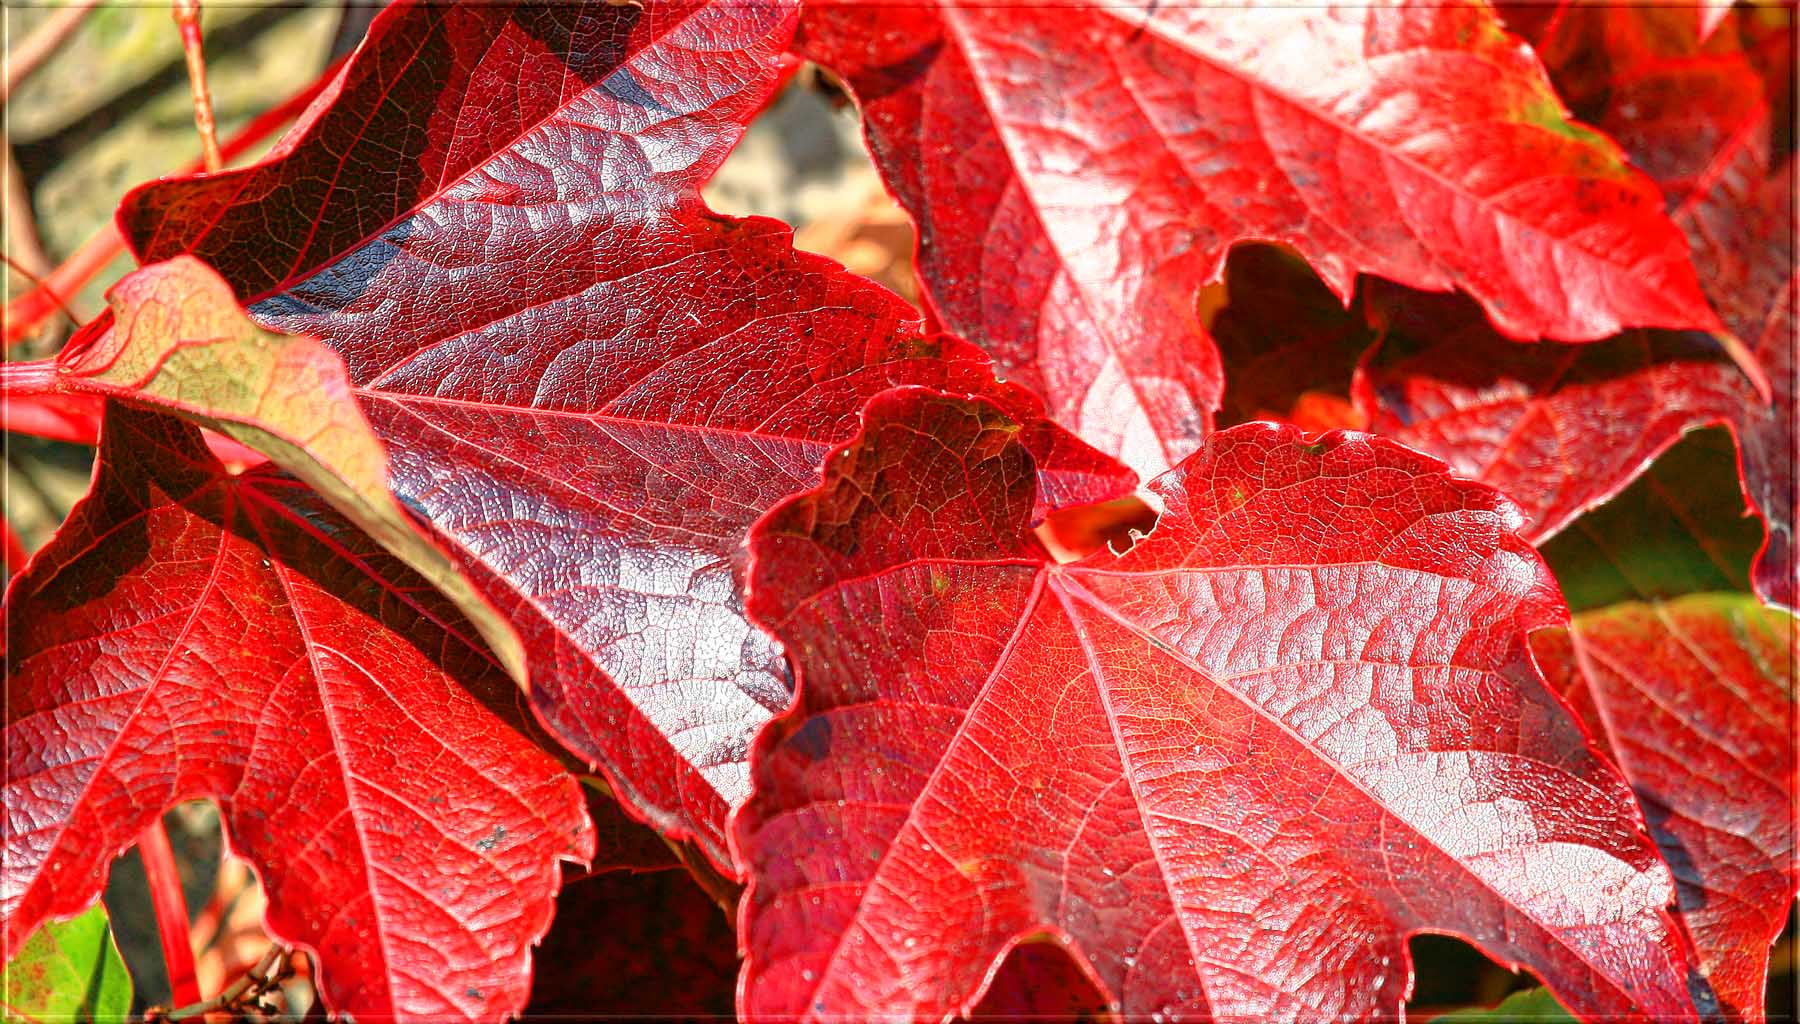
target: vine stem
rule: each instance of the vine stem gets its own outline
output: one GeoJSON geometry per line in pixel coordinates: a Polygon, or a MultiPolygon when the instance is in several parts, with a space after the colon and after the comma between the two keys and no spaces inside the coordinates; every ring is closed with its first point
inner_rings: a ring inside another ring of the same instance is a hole
{"type": "Polygon", "coordinates": [[[200,0],[172,0],[172,15],[180,31],[193,100],[195,123],[202,142],[204,166],[207,173],[216,172],[223,168],[223,158],[217,138],[213,108],[207,81],[200,25],[200,0]]]}
{"type": "Polygon", "coordinates": [[[4,362],[0,364],[0,396],[11,397],[54,394],[60,392],[59,369],[55,359],[47,358],[41,360],[4,362]]]}
{"type": "Polygon", "coordinates": [[[169,838],[160,816],[140,833],[138,843],[139,852],[146,872],[173,1001],[182,1005],[200,1003],[201,997],[190,940],[188,913],[179,875],[169,838]]]}
{"type": "MultiPolygon", "coordinates": [[[[74,295],[126,248],[115,222],[110,219],[71,256],[47,275],[41,284],[5,305],[4,345],[10,346],[28,337],[37,325],[60,308],[60,295],[74,295]]],[[[298,117],[335,78],[343,63],[340,59],[300,91],[247,124],[223,144],[221,155],[225,161],[233,161],[298,117]]],[[[175,173],[183,176],[205,169],[204,159],[192,161],[175,173]]]]}

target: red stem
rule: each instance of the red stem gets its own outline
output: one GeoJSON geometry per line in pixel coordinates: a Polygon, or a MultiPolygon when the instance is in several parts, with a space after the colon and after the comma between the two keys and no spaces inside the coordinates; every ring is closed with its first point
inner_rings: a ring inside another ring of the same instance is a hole
{"type": "Polygon", "coordinates": [[[179,874],[167,832],[159,816],[139,834],[138,848],[148,881],[174,1005],[185,1006],[201,1002],[202,995],[198,985],[189,932],[189,920],[179,874]]]}
{"type": "MultiPolygon", "coordinates": [[[[9,346],[23,340],[43,320],[59,310],[58,296],[73,296],[126,248],[115,222],[109,221],[71,256],[47,275],[42,284],[6,304],[4,316],[4,344],[9,346]]],[[[235,160],[298,117],[335,78],[342,65],[341,60],[329,67],[314,81],[285,101],[249,122],[221,146],[221,156],[227,163],[235,160]]],[[[205,169],[203,158],[190,162],[177,172],[180,177],[205,169]]]]}
{"type": "Polygon", "coordinates": [[[223,169],[223,158],[216,135],[216,126],[206,73],[200,24],[200,0],[173,0],[172,14],[180,32],[190,81],[196,126],[202,142],[204,166],[209,173],[223,169]]]}
{"type": "Polygon", "coordinates": [[[28,361],[0,362],[0,396],[10,397],[55,394],[60,390],[58,376],[59,368],[54,358],[47,358],[42,360],[28,361]]]}

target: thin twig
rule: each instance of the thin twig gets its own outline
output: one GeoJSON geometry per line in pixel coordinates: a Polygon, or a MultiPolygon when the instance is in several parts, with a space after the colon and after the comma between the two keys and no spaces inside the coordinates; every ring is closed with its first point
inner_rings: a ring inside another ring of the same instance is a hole
{"type": "Polygon", "coordinates": [[[201,998],[191,946],[188,912],[169,836],[159,816],[139,834],[138,849],[147,877],[173,1000],[182,1004],[198,1003],[201,998]]]}
{"type": "Polygon", "coordinates": [[[4,76],[0,80],[0,105],[5,104],[14,91],[48,60],[70,37],[97,4],[98,0],[76,0],[50,13],[40,25],[17,46],[8,51],[4,76]]]}
{"type": "Polygon", "coordinates": [[[189,1004],[173,1010],[153,1008],[146,1013],[146,1020],[174,1022],[201,1016],[216,1011],[230,1010],[237,1013],[256,1005],[264,994],[274,988],[286,974],[288,966],[284,961],[289,952],[288,947],[273,943],[253,967],[214,998],[189,1004]]]}
{"type": "Polygon", "coordinates": [[[200,0],[172,0],[172,16],[180,30],[193,99],[195,123],[202,143],[205,170],[210,173],[220,171],[224,163],[217,139],[213,108],[207,81],[200,26],[200,0]]]}
{"type": "Polygon", "coordinates": [[[0,254],[0,260],[10,269],[26,279],[33,285],[34,291],[41,291],[54,308],[62,312],[71,322],[79,324],[82,320],[62,299],[46,280],[6,254],[0,254]]]}

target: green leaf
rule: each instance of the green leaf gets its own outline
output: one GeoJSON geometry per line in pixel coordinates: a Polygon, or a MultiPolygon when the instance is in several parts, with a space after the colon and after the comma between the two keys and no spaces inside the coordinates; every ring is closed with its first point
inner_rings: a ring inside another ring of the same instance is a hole
{"type": "Polygon", "coordinates": [[[1574,1018],[1552,997],[1548,989],[1539,987],[1512,993],[1493,1008],[1476,1007],[1453,1011],[1433,1018],[1433,1024],[1440,1022],[1454,1022],[1458,1024],[1522,1024],[1542,1022],[1574,1022],[1574,1018]]]}
{"type": "Polygon", "coordinates": [[[131,980],[114,942],[105,906],[97,903],[81,915],[65,921],[51,921],[32,934],[5,966],[3,1011],[6,1022],[40,1022],[92,1021],[98,1023],[127,1020],[134,993],[131,980]]]}

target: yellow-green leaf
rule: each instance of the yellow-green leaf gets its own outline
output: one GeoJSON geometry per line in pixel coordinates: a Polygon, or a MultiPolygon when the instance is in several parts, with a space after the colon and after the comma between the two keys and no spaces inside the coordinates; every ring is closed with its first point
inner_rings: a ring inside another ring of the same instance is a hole
{"type": "Polygon", "coordinates": [[[51,921],[30,935],[5,966],[3,1012],[7,1023],[92,1021],[96,1024],[125,1020],[130,1012],[133,993],[132,982],[113,939],[105,906],[97,903],[87,911],[67,921],[51,921]]]}
{"type": "Polygon", "coordinates": [[[123,278],[107,295],[115,319],[111,328],[80,345],[71,345],[58,359],[59,386],[175,413],[252,447],[315,489],[347,517],[454,600],[516,680],[525,681],[523,648],[516,634],[407,512],[389,489],[387,454],[358,406],[340,356],[312,338],[267,332],[245,314],[228,284],[206,264],[189,256],[145,267],[123,278]]]}

